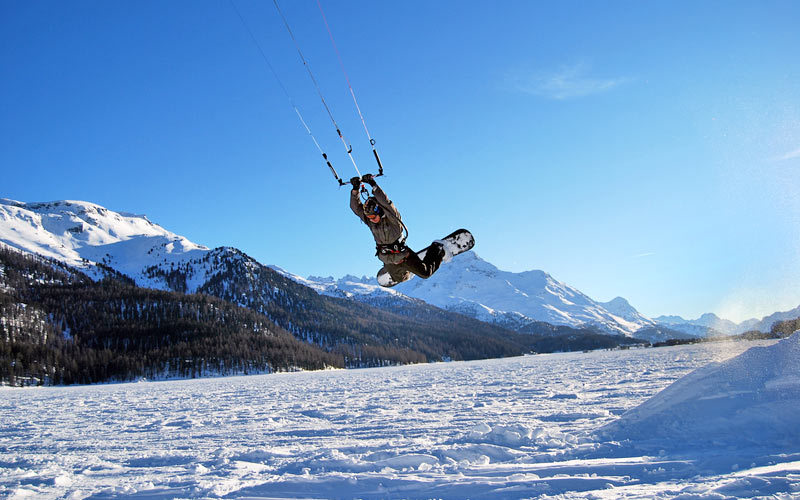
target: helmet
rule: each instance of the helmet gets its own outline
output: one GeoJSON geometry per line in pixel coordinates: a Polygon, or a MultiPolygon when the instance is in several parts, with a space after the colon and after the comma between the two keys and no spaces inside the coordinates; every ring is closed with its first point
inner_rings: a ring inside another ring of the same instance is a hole
{"type": "Polygon", "coordinates": [[[383,216],[383,210],[380,205],[374,197],[369,197],[363,205],[363,209],[366,216],[373,216],[371,215],[383,216]]]}

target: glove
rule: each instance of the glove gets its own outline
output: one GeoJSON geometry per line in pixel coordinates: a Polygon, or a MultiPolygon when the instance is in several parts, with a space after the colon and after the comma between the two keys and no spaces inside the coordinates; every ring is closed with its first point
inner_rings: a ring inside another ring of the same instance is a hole
{"type": "Polygon", "coordinates": [[[373,175],[368,173],[369,174],[365,174],[362,178],[363,181],[367,183],[371,186],[374,187],[376,186],[376,182],[374,179],[373,175]]]}
{"type": "Polygon", "coordinates": [[[361,180],[359,177],[352,177],[350,181],[353,187],[353,190],[357,190],[360,188],[361,180]]]}

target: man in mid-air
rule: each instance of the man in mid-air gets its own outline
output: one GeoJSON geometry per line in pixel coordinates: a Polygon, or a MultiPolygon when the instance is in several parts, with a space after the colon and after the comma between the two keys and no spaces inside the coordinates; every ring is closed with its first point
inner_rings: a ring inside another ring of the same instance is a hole
{"type": "Polygon", "coordinates": [[[350,199],[350,208],[369,228],[376,243],[377,257],[384,263],[384,267],[394,282],[399,283],[410,279],[410,272],[424,279],[432,276],[439,267],[446,253],[444,246],[438,242],[433,242],[426,253],[424,259],[420,259],[417,254],[405,245],[404,225],[397,209],[376,182],[372,174],[366,174],[362,178],[354,177],[350,180],[352,187],[350,199]],[[372,189],[372,194],[363,204],[360,199],[361,181],[370,185],[372,189]]]}

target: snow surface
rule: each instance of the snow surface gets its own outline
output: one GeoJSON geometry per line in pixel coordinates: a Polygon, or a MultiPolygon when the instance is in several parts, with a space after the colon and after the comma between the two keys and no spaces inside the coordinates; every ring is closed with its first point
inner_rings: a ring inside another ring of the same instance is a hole
{"type": "Polygon", "coordinates": [[[800,332],[772,347],[755,347],[734,359],[721,363],[710,363],[675,383],[619,420],[607,426],[603,431],[612,436],[641,440],[668,437],[679,431],[684,439],[696,444],[704,442],[719,446],[758,446],[763,442],[785,442],[787,446],[800,445],[800,366],[800,332]]]}
{"type": "Polygon", "coordinates": [[[292,498],[597,499],[706,499],[753,498],[787,499],[800,497],[800,412],[798,360],[800,334],[782,341],[716,343],[655,349],[544,355],[475,362],[462,362],[360,370],[312,372],[245,377],[62,388],[6,389],[0,392],[0,498],[151,498],[292,498]]]}

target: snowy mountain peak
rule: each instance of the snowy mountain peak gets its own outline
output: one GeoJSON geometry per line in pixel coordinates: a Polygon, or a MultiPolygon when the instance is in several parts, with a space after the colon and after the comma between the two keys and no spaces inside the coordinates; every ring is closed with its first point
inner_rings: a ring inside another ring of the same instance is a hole
{"type": "Polygon", "coordinates": [[[617,297],[610,301],[601,304],[606,310],[614,316],[623,320],[631,324],[637,325],[637,329],[653,327],[657,324],[655,321],[644,316],[623,297],[617,297]]]}
{"type": "Polygon", "coordinates": [[[687,320],[680,316],[676,315],[661,315],[653,319],[659,323],[668,325],[673,324],[678,324],[687,323],[687,320]]]}
{"type": "Polygon", "coordinates": [[[482,259],[473,251],[468,251],[461,255],[450,264],[457,266],[464,272],[473,273],[489,277],[495,277],[499,271],[499,270],[496,266],[482,259]]]}
{"type": "Polygon", "coordinates": [[[632,308],[629,302],[624,298],[619,296],[604,304],[610,307],[621,309],[628,309],[632,308]]]}
{"type": "MultiPolygon", "coordinates": [[[[502,275],[507,272],[501,270],[489,262],[483,259],[474,251],[468,251],[461,255],[447,266],[454,266],[451,271],[457,270],[464,273],[474,273],[488,277],[495,278],[502,275]]],[[[558,283],[551,275],[541,270],[529,270],[516,274],[523,280],[530,284],[537,284],[543,286],[558,283]]]]}
{"type": "Polygon", "coordinates": [[[605,303],[600,303],[603,307],[613,314],[623,317],[635,316],[639,315],[638,311],[625,299],[621,297],[617,297],[614,299],[605,303]]]}
{"type": "Polygon", "coordinates": [[[136,277],[147,264],[179,260],[188,255],[207,252],[208,248],[194,243],[151,222],[143,215],[112,211],[94,203],[70,200],[36,203],[26,203],[0,198],[0,242],[18,249],[56,259],[73,266],[85,269],[92,274],[93,266],[97,264],[111,265],[120,272],[136,277]]]}

